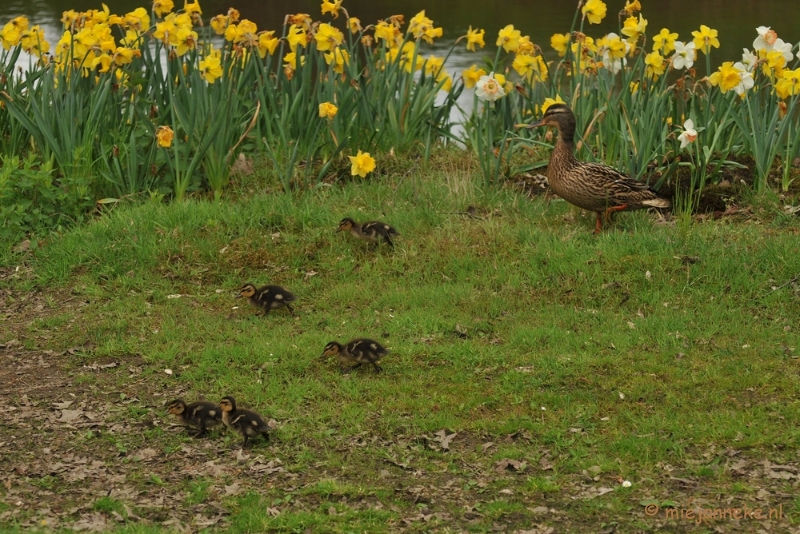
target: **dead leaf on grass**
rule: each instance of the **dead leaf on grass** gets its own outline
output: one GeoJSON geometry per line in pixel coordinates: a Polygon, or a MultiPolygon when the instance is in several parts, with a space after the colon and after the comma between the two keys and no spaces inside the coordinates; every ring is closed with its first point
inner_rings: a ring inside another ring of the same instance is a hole
{"type": "Polygon", "coordinates": [[[527,463],[523,461],[521,462],[513,459],[507,458],[503,458],[495,463],[495,471],[500,472],[505,472],[506,470],[519,472],[523,471],[527,467],[527,463]]]}
{"type": "Polygon", "coordinates": [[[100,513],[94,513],[90,514],[83,514],[79,520],[72,524],[71,528],[76,531],[103,532],[110,530],[111,525],[109,525],[104,515],[100,513]]]}
{"type": "Polygon", "coordinates": [[[66,410],[62,410],[61,415],[57,422],[70,423],[76,422],[80,418],[84,415],[83,410],[68,410],[64,409],[66,410]]]}
{"type": "Polygon", "coordinates": [[[456,437],[457,433],[448,434],[446,430],[443,429],[434,434],[434,441],[438,442],[441,449],[445,451],[449,450],[450,444],[452,440],[456,437]]]}

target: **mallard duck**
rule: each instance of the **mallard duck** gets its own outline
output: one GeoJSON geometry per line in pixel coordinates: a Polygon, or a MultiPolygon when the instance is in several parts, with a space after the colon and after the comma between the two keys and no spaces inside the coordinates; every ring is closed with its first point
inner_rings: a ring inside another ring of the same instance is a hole
{"type": "Polygon", "coordinates": [[[293,316],[293,308],[289,305],[296,300],[296,296],[281,286],[273,285],[268,285],[258,288],[250,283],[246,283],[241,289],[237,298],[242,297],[247,298],[250,304],[264,310],[264,315],[268,314],[270,310],[286,307],[293,316]]]}
{"type": "Polygon", "coordinates": [[[201,401],[194,402],[187,405],[183,399],[177,399],[168,403],[167,408],[168,413],[174,415],[183,424],[197,430],[195,436],[198,437],[204,435],[207,428],[213,427],[219,424],[222,420],[222,412],[218,406],[211,402],[201,401]]]}
{"type": "Polygon", "coordinates": [[[574,114],[565,104],[550,104],[541,120],[526,126],[530,128],[542,126],[555,126],[559,133],[559,138],[550,158],[547,175],[549,186],[556,194],[568,202],[583,209],[596,212],[597,216],[594,234],[601,233],[603,218],[607,218],[614,212],[640,209],[649,207],[664,208],[670,207],[670,201],[644,183],[633,179],[604,164],[581,162],[574,157],[574,138],[576,123],[574,114]]]}
{"type": "Polygon", "coordinates": [[[351,235],[368,242],[379,243],[382,241],[392,248],[394,245],[391,237],[399,234],[395,228],[385,223],[378,221],[372,221],[361,224],[357,223],[351,218],[345,218],[340,221],[337,232],[344,231],[349,231],[351,235]]]}
{"type": "Polygon", "coordinates": [[[234,398],[230,396],[226,396],[220,402],[219,406],[222,411],[222,421],[226,427],[237,432],[243,436],[242,448],[246,448],[249,438],[254,438],[263,435],[265,440],[269,441],[269,427],[262,417],[258,413],[248,410],[242,409],[238,409],[234,398]]]}
{"type": "Polygon", "coordinates": [[[377,342],[370,339],[362,338],[349,341],[349,342],[343,345],[335,341],[329,342],[324,348],[322,356],[337,356],[342,366],[342,372],[347,373],[365,363],[371,364],[377,373],[383,371],[377,363],[381,358],[390,352],[377,342]],[[349,367],[346,365],[356,363],[356,365],[349,367]]]}

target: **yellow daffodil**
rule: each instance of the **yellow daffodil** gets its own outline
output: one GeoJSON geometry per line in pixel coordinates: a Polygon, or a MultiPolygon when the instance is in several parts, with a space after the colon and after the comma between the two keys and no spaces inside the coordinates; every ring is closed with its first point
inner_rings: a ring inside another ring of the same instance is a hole
{"type": "Polygon", "coordinates": [[[380,21],[375,27],[375,38],[383,40],[387,46],[393,46],[397,36],[399,36],[399,31],[392,25],[384,21],[380,21]]]}
{"type": "Polygon", "coordinates": [[[498,38],[496,42],[496,46],[502,46],[506,52],[511,52],[516,51],[519,47],[519,41],[522,33],[519,30],[515,30],[513,25],[509,24],[499,31],[498,38]]]}
{"type": "Polygon", "coordinates": [[[543,58],[539,55],[536,56],[517,54],[512,64],[512,68],[521,76],[526,79],[532,84],[536,81],[545,81],[547,78],[547,68],[543,58]]]}
{"type": "Polygon", "coordinates": [[[773,49],[768,51],[763,50],[759,51],[759,56],[762,61],[762,71],[765,75],[776,78],[780,78],[782,76],[786,61],[785,57],[782,51],[773,49]]]}
{"type": "Polygon", "coordinates": [[[74,59],[80,59],[85,57],[89,50],[97,44],[97,40],[90,28],[84,28],[74,35],[72,39],[74,50],[74,59]]]}
{"type": "Polygon", "coordinates": [[[149,30],[150,26],[150,19],[146,10],[140,7],[129,13],[124,16],[123,23],[126,28],[132,29],[138,32],[143,32],[149,30]]]}
{"type": "Polygon", "coordinates": [[[5,50],[10,50],[10,48],[20,43],[24,33],[28,28],[29,22],[27,18],[23,16],[17,16],[9,22],[5,24],[0,34],[0,42],[5,50]]]}
{"type": "Polygon", "coordinates": [[[470,25],[466,36],[467,38],[467,42],[466,49],[475,52],[476,50],[476,46],[483,48],[485,44],[484,40],[485,30],[473,30],[470,25]]]}
{"type": "Polygon", "coordinates": [[[335,116],[338,110],[337,106],[329,102],[326,102],[319,104],[319,118],[326,118],[331,121],[335,116]]]}
{"type": "Polygon", "coordinates": [[[210,24],[212,28],[217,35],[223,35],[229,23],[228,17],[224,15],[216,15],[210,20],[210,24]]]}
{"type": "Polygon", "coordinates": [[[108,72],[112,63],[112,57],[107,54],[101,54],[93,59],[91,64],[92,68],[97,68],[99,65],[99,72],[104,73],[108,72]]]}
{"type": "Polygon", "coordinates": [[[655,51],[645,56],[646,74],[652,78],[657,78],[664,73],[668,64],[660,54],[656,51],[655,51]]]}
{"type": "Polygon", "coordinates": [[[406,42],[403,46],[399,53],[400,59],[400,64],[406,72],[410,73],[421,69],[423,65],[423,61],[417,52],[417,49],[414,42],[406,42]]]}
{"type": "Polygon", "coordinates": [[[735,67],[733,62],[725,62],[719,67],[718,71],[711,74],[708,79],[712,86],[719,86],[723,94],[734,88],[741,82],[741,71],[735,67]]]}
{"type": "Polygon", "coordinates": [[[792,96],[800,94],[800,68],[793,70],[788,70],[783,71],[782,75],[775,85],[776,92],[781,99],[786,99],[792,96]]]}
{"type": "MultiPolygon", "coordinates": [[[[283,59],[285,69],[286,67],[294,71],[297,67],[298,60],[296,52],[290,52],[285,55],[283,59]]],[[[305,56],[301,55],[299,58],[300,66],[305,66],[305,56]]]]}
{"type": "Polygon", "coordinates": [[[705,25],[701,25],[699,31],[693,31],[692,34],[694,37],[693,43],[694,42],[697,50],[701,51],[708,55],[712,46],[715,48],[719,48],[720,44],[718,38],[718,30],[712,29],[705,25]]]}
{"type": "Polygon", "coordinates": [[[212,85],[218,78],[222,76],[223,72],[220,59],[216,55],[208,54],[199,63],[199,68],[202,78],[212,85]]]}
{"type": "Polygon", "coordinates": [[[639,82],[630,82],[629,85],[629,89],[632,95],[635,95],[638,91],[640,84],[639,82]]]}
{"type": "Polygon", "coordinates": [[[321,10],[322,14],[330,13],[334,19],[338,18],[339,12],[343,0],[323,0],[321,6],[321,10]]]}
{"type": "Polygon", "coordinates": [[[529,55],[533,55],[535,48],[535,44],[531,41],[529,36],[522,36],[519,40],[519,45],[516,51],[516,54],[529,55]]]}
{"type": "Polygon", "coordinates": [[[342,48],[337,47],[329,53],[325,53],[324,56],[326,63],[334,66],[334,72],[341,74],[344,74],[344,67],[349,64],[349,54],[347,50],[342,48]]]}
{"type": "Polygon", "coordinates": [[[198,15],[202,15],[202,11],[199,4],[199,0],[189,3],[185,1],[184,4],[184,12],[190,16],[198,15]]]}
{"type": "Polygon", "coordinates": [[[482,76],[486,75],[487,73],[484,69],[476,67],[478,65],[473,65],[468,69],[462,71],[462,77],[464,84],[467,89],[473,88],[482,76]]]}
{"type": "Polygon", "coordinates": [[[432,44],[434,38],[441,37],[443,33],[442,28],[435,28],[432,20],[425,15],[425,10],[422,10],[409,20],[408,32],[412,34],[416,38],[421,38],[427,42],[432,44]]]}
{"type": "Polygon", "coordinates": [[[240,12],[236,9],[232,7],[228,9],[227,17],[230,23],[238,23],[238,22],[240,18],[240,12]]]}
{"type": "Polygon", "coordinates": [[[556,95],[556,99],[550,98],[546,98],[542,105],[541,109],[541,113],[544,114],[550,106],[557,103],[564,104],[565,102],[561,99],[560,95],[556,95]]]}
{"type": "Polygon", "coordinates": [[[625,57],[627,49],[625,44],[619,36],[613,33],[610,33],[598,41],[598,47],[603,51],[603,55],[608,57],[613,60],[619,60],[625,57]]]}
{"type": "Polygon", "coordinates": [[[140,57],[141,53],[139,49],[133,49],[125,47],[117,47],[112,57],[115,65],[120,66],[131,63],[134,57],[140,57]]]}
{"type": "Polygon", "coordinates": [[[426,74],[432,74],[436,75],[440,71],[443,66],[444,62],[444,58],[442,57],[429,56],[425,61],[424,70],[426,74]]]}
{"type": "Polygon", "coordinates": [[[263,60],[267,53],[273,56],[280,40],[274,37],[274,31],[264,31],[258,34],[258,42],[257,46],[259,55],[263,60]]]}
{"type": "Polygon", "coordinates": [[[70,9],[62,13],[62,18],[60,19],[63,25],[64,29],[68,29],[73,27],[79,16],[79,14],[74,10],[70,9]]]}
{"type": "Polygon", "coordinates": [[[168,126],[159,126],[156,132],[156,136],[157,142],[159,146],[165,148],[169,148],[172,144],[174,136],[173,130],[168,126]]]}
{"type": "Polygon", "coordinates": [[[624,12],[629,15],[632,15],[639,11],[641,11],[642,7],[639,0],[626,0],[626,3],[624,7],[624,12]]]}
{"type": "Polygon", "coordinates": [[[640,13],[638,19],[633,16],[630,17],[625,20],[621,33],[627,36],[630,43],[635,44],[643,33],[645,33],[648,22],[640,13]]]}
{"type": "Polygon", "coordinates": [[[588,0],[581,9],[583,16],[592,24],[599,24],[607,14],[607,6],[602,0],[588,0]]]}
{"type": "Polygon", "coordinates": [[[306,32],[304,28],[295,24],[292,24],[289,29],[287,35],[287,41],[289,44],[291,51],[295,52],[298,45],[304,48],[307,42],[306,37],[306,32]]]}
{"type": "Polygon", "coordinates": [[[356,156],[349,156],[351,163],[351,175],[354,176],[358,175],[363,178],[375,169],[375,160],[371,157],[369,153],[366,153],[359,150],[356,156]]]}
{"type": "Polygon", "coordinates": [[[164,14],[169,13],[173,10],[174,6],[173,0],[154,0],[153,5],[153,12],[159,17],[163,17],[164,14]]]}
{"type": "Polygon", "coordinates": [[[678,37],[678,33],[671,32],[666,28],[662,28],[659,33],[653,37],[653,51],[657,51],[665,56],[667,55],[675,49],[675,43],[678,37]]]}
{"type": "Polygon", "coordinates": [[[190,29],[189,28],[181,27],[176,31],[176,51],[178,56],[182,56],[189,51],[196,49],[198,38],[198,34],[190,29]]]}
{"type": "Polygon", "coordinates": [[[294,15],[289,15],[289,22],[298,26],[302,26],[305,31],[310,30],[312,21],[310,16],[305,13],[298,13],[294,15]]]}
{"type": "Polygon", "coordinates": [[[564,57],[570,42],[570,33],[560,34],[556,33],[551,36],[550,44],[553,49],[558,52],[559,56],[564,57]]]}
{"type": "Polygon", "coordinates": [[[347,20],[347,25],[352,34],[355,34],[362,31],[361,20],[355,17],[352,17],[347,20]]]}
{"type": "Polygon", "coordinates": [[[45,40],[43,31],[39,25],[36,25],[31,28],[23,32],[21,38],[20,43],[24,51],[32,55],[40,57],[49,51],[50,47],[49,43],[45,40]]]}
{"type": "Polygon", "coordinates": [[[315,37],[318,50],[323,52],[331,50],[341,45],[344,40],[344,36],[341,31],[327,23],[321,23],[318,28],[315,37]]]}
{"type": "Polygon", "coordinates": [[[174,41],[177,28],[174,22],[174,18],[168,18],[163,21],[156,23],[156,27],[153,33],[154,37],[162,41],[165,45],[169,45],[171,41],[174,41]]]}
{"type": "Polygon", "coordinates": [[[444,69],[440,69],[437,74],[436,79],[437,84],[442,84],[439,90],[446,91],[444,92],[449,92],[452,86],[452,79],[448,73],[444,69]]]}

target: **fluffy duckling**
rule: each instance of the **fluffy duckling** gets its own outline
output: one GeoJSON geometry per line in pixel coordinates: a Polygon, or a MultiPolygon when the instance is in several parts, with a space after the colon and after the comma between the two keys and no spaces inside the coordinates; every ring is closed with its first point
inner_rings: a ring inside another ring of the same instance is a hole
{"type": "Polygon", "coordinates": [[[219,405],[222,411],[222,421],[226,427],[237,432],[243,436],[242,448],[246,448],[249,438],[254,438],[263,435],[265,440],[269,441],[269,427],[262,417],[257,413],[249,410],[241,409],[237,409],[235,398],[227,396],[221,400],[219,405]]]}
{"type": "Polygon", "coordinates": [[[391,237],[399,235],[396,229],[385,223],[378,221],[372,221],[361,224],[356,222],[350,218],[345,218],[340,221],[337,232],[343,231],[347,232],[359,239],[373,243],[380,243],[381,241],[391,247],[395,246],[394,245],[391,237]]]}
{"type": "Polygon", "coordinates": [[[604,164],[578,161],[574,155],[574,138],[576,127],[576,120],[572,111],[564,104],[558,103],[549,106],[540,120],[525,127],[553,126],[559,131],[559,137],[550,159],[547,176],[550,188],[558,195],[568,202],[583,209],[596,212],[595,235],[602,231],[603,219],[616,212],[640,209],[651,207],[660,208],[668,208],[671,204],[669,200],[643,182],[635,180],[604,164]]]}
{"type": "Polygon", "coordinates": [[[238,297],[247,298],[249,303],[254,306],[264,310],[264,315],[267,316],[270,310],[286,307],[293,316],[294,313],[290,303],[296,301],[296,296],[281,286],[273,285],[268,285],[258,288],[250,283],[246,283],[240,290],[238,297]]]}
{"type": "Polygon", "coordinates": [[[370,339],[363,338],[350,341],[343,345],[335,341],[329,342],[325,347],[321,356],[337,356],[342,366],[342,372],[347,373],[365,363],[371,364],[377,373],[383,371],[377,363],[381,358],[390,352],[377,342],[370,339]],[[353,363],[357,365],[347,367],[353,363]]]}
{"type": "Polygon", "coordinates": [[[211,402],[201,401],[194,402],[187,405],[183,399],[177,399],[168,403],[167,408],[168,413],[175,416],[184,425],[196,429],[195,438],[204,435],[207,428],[213,427],[219,424],[222,420],[222,412],[219,406],[211,402]]]}

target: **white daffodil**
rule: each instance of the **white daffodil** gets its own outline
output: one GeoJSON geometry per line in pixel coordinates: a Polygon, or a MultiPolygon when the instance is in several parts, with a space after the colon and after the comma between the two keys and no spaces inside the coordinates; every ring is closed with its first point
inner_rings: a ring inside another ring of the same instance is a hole
{"type": "Polygon", "coordinates": [[[476,94],[480,99],[493,102],[505,95],[505,91],[502,86],[502,85],[495,77],[494,72],[492,72],[488,75],[481,76],[479,80],[476,83],[476,94]]]}
{"type": "Polygon", "coordinates": [[[758,60],[757,56],[748,49],[744,48],[742,56],[742,64],[746,67],[748,72],[752,72],[755,68],[758,60]]]}
{"type": "Polygon", "coordinates": [[[756,51],[763,50],[767,51],[771,50],[773,45],[776,41],[777,37],[777,33],[769,27],[764,26],[760,26],[756,29],[758,33],[758,37],[754,40],[753,47],[756,51]]]}
{"type": "Polygon", "coordinates": [[[741,96],[746,91],[750,89],[754,86],[754,81],[752,73],[748,72],[746,66],[741,62],[736,62],[733,66],[734,68],[739,70],[740,81],[738,85],[734,88],[737,94],[741,96]]]}
{"type": "Polygon", "coordinates": [[[692,68],[696,55],[696,46],[694,42],[690,42],[685,44],[679,41],[674,42],[675,49],[675,53],[672,58],[672,62],[673,68],[677,70],[692,68]]]}
{"type": "Polygon", "coordinates": [[[696,140],[697,136],[697,132],[694,128],[694,124],[692,119],[687,119],[683,126],[684,130],[678,137],[678,139],[681,143],[681,150],[687,146],[696,140]]]}
{"type": "Polygon", "coordinates": [[[622,487],[627,488],[631,487],[632,485],[632,483],[628,480],[624,480],[622,483],[622,487]]]}
{"type": "Polygon", "coordinates": [[[771,50],[777,50],[782,52],[783,56],[787,63],[792,60],[792,51],[793,45],[785,42],[781,39],[777,38],[771,48],[771,50]]]}

